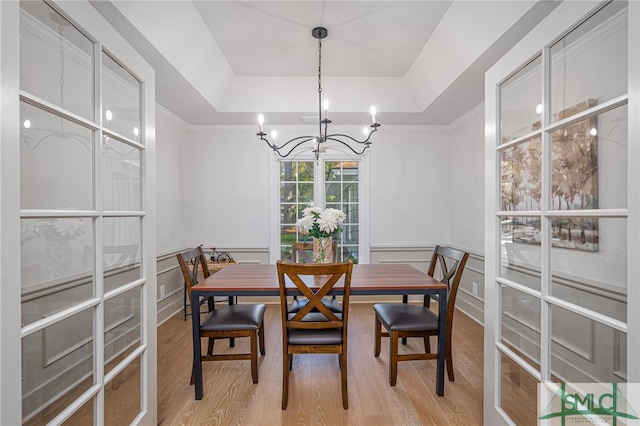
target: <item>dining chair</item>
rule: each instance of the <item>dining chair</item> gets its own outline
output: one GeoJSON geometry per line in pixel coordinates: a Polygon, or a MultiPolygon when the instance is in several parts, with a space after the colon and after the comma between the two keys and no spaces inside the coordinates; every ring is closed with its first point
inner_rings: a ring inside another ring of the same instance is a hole
{"type": "MultiPolygon", "coordinates": [[[[293,262],[298,263],[302,263],[313,264],[313,243],[309,242],[292,242],[292,254],[293,262]]],[[[296,312],[307,303],[307,299],[304,297],[293,296],[293,301],[289,306],[289,312],[296,312]]],[[[326,298],[325,303],[333,312],[342,312],[342,305],[336,300],[335,294],[326,298]]],[[[332,249],[333,257],[332,262],[336,262],[337,254],[337,241],[334,240],[332,244],[332,249]]]]}
{"type": "MultiPolygon", "coordinates": [[[[258,344],[261,355],[265,355],[264,332],[264,313],[267,305],[261,304],[230,304],[216,309],[214,297],[208,298],[209,313],[200,325],[200,336],[208,339],[207,354],[201,357],[202,361],[247,360],[251,360],[251,370],[253,383],[258,383],[258,371],[257,358],[258,344]],[[230,354],[213,354],[214,341],[218,339],[229,339],[232,343],[234,338],[250,337],[250,353],[230,354]]],[[[200,266],[205,278],[209,276],[206,259],[201,245],[194,249],[179,253],[177,256],[190,299],[191,301],[191,287],[198,283],[198,270],[200,266]]],[[[194,372],[192,364],[191,384],[194,384],[194,372]]],[[[197,306],[192,312],[198,312],[200,306],[197,306]]]]}
{"type": "Polygon", "coordinates": [[[283,365],[282,410],[286,410],[288,404],[289,372],[292,365],[293,354],[322,354],[335,353],[339,355],[339,364],[341,371],[341,384],[343,408],[348,410],[347,371],[347,349],[349,298],[351,286],[352,262],[321,264],[297,264],[278,261],[277,265],[281,310],[283,347],[283,365]],[[326,295],[337,285],[343,288],[343,305],[342,312],[333,312],[326,304],[326,295]],[[288,296],[299,293],[307,298],[308,302],[296,313],[288,312],[288,296]]]}
{"type": "MultiPolygon", "coordinates": [[[[199,258],[199,253],[197,249],[192,249],[181,253],[183,259],[188,267],[191,278],[191,282],[198,283],[198,273],[201,273],[205,279],[211,275],[211,271],[208,266],[208,261],[203,265],[197,261],[199,258]]],[[[188,316],[192,314],[187,312],[187,307],[189,307],[191,302],[191,288],[188,284],[186,279],[184,279],[184,299],[183,306],[184,318],[185,322],[188,316]]],[[[211,310],[211,305],[214,301],[213,298],[206,298],[201,302],[209,304],[209,310],[211,310]]],[[[227,298],[229,305],[235,304],[237,298],[231,296],[227,298]]],[[[206,254],[202,248],[206,260],[207,253],[206,254]]],[[[177,255],[178,259],[180,263],[180,255],[177,255]]],[[[233,340],[231,340],[231,346],[233,346],[233,340]]],[[[200,248],[204,247],[201,243],[200,248]]]]}
{"type": "MultiPolygon", "coordinates": [[[[430,309],[430,302],[431,298],[438,300],[436,296],[431,297],[426,295],[422,306],[413,304],[401,303],[390,303],[376,304],[372,307],[375,311],[375,343],[374,356],[379,357],[381,346],[381,337],[390,337],[389,378],[391,386],[395,386],[397,379],[397,362],[402,361],[437,359],[437,353],[431,353],[429,336],[438,336],[439,331],[438,322],[438,315],[430,309]],[[411,337],[419,337],[423,339],[425,353],[398,354],[398,340],[411,337]],[[383,325],[387,332],[381,331],[383,325]]],[[[452,360],[452,330],[456,296],[465,265],[469,255],[467,252],[445,247],[436,246],[433,253],[427,274],[434,277],[437,266],[440,265],[441,277],[440,281],[448,286],[447,306],[445,356],[449,381],[454,381],[454,374],[452,360]]]]}

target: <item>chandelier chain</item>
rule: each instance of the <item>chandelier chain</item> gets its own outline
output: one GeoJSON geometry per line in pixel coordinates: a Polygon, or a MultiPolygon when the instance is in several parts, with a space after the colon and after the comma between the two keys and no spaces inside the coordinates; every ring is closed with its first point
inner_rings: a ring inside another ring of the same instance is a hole
{"type": "Polygon", "coordinates": [[[61,106],[64,106],[64,102],[63,98],[64,94],[64,86],[65,80],[64,82],[65,60],[64,41],[63,32],[64,28],[62,24],[60,24],[58,34],[59,32],[60,56],[59,81],[60,87],[60,98],[61,106]]]}
{"type": "Polygon", "coordinates": [[[322,54],[321,56],[322,46],[322,39],[319,39],[318,42],[318,91],[321,95],[322,90],[321,69],[322,63],[321,65],[322,54]]]}

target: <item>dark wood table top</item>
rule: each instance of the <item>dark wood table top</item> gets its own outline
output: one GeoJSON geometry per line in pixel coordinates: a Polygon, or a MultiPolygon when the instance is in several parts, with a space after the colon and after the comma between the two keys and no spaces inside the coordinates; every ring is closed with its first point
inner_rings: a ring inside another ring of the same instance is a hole
{"type": "MultiPolygon", "coordinates": [[[[407,264],[356,264],[353,268],[351,283],[351,295],[410,294],[438,293],[448,289],[446,285],[422,272],[407,264]]],[[[279,295],[279,289],[276,265],[237,264],[229,266],[214,274],[192,287],[193,292],[203,292],[223,294],[246,295],[279,295]]]]}

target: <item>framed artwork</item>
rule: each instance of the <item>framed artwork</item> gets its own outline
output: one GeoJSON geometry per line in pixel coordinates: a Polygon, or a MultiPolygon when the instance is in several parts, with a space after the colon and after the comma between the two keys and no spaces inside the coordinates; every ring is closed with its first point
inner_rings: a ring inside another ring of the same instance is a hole
{"type": "MultiPolygon", "coordinates": [[[[581,210],[598,208],[598,178],[596,117],[589,117],[556,130],[552,134],[551,189],[550,210],[581,210]]],[[[501,165],[502,170],[501,209],[505,211],[527,211],[540,209],[541,189],[541,164],[542,149],[541,136],[537,135],[530,139],[507,149],[502,152],[501,165]]],[[[552,246],[564,248],[591,251],[599,251],[598,219],[594,218],[562,218],[552,219],[552,246]]],[[[512,227],[513,242],[540,244],[540,224],[538,218],[522,218],[514,217],[512,227]]],[[[554,122],[570,117],[595,105],[595,100],[590,99],[562,111],[554,116],[554,122]]],[[[531,131],[540,130],[540,121],[532,125],[531,131]]]]}

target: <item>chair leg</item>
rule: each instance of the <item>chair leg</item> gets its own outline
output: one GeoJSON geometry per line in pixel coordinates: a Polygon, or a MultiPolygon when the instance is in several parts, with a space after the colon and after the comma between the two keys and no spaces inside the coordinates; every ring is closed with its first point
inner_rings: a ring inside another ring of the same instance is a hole
{"type": "Polygon", "coordinates": [[[251,370],[253,383],[256,384],[258,383],[258,362],[257,358],[258,346],[258,342],[257,331],[253,330],[250,335],[250,342],[251,364],[251,370]]]}
{"type": "Polygon", "coordinates": [[[348,409],[348,399],[347,376],[348,378],[347,369],[347,356],[345,348],[343,346],[343,352],[340,356],[341,364],[341,371],[342,391],[342,395],[343,409],[348,409]]]}
{"type": "Polygon", "coordinates": [[[292,370],[293,356],[294,355],[288,355],[288,369],[289,371],[292,370]]]}
{"type": "Polygon", "coordinates": [[[187,300],[187,293],[186,284],[184,285],[183,294],[183,301],[184,317],[184,321],[186,321],[187,317],[187,305],[188,307],[187,300]]]}
{"type": "Polygon", "coordinates": [[[263,357],[265,354],[265,345],[264,326],[264,321],[260,326],[258,333],[259,343],[260,353],[263,357]]]}
{"type": "Polygon", "coordinates": [[[381,328],[382,326],[376,314],[375,318],[374,335],[375,340],[374,345],[374,357],[379,357],[381,348],[381,332],[382,334],[381,328]]]}
{"type": "Polygon", "coordinates": [[[291,355],[286,354],[287,348],[284,348],[285,353],[283,356],[283,366],[282,371],[283,375],[282,394],[282,407],[281,405],[282,410],[287,410],[288,400],[289,374],[289,370],[291,365],[292,357],[291,355]]]}
{"type": "Polygon", "coordinates": [[[454,375],[452,359],[452,349],[451,338],[448,336],[446,343],[446,362],[447,370],[449,381],[454,381],[454,375]]]}
{"type": "Polygon", "coordinates": [[[430,342],[430,338],[429,336],[425,336],[423,339],[425,351],[426,354],[431,353],[430,342]]]}
{"type": "Polygon", "coordinates": [[[230,347],[233,347],[231,348],[235,347],[235,338],[231,338],[229,339],[230,341],[230,347]]]}
{"type": "Polygon", "coordinates": [[[192,362],[192,369],[191,374],[190,385],[194,385],[195,381],[194,372],[194,365],[192,362]]]}
{"type": "Polygon", "coordinates": [[[215,339],[211,338],[208,339],[208,344],[207,353],[208,355],[212,355],[213,353],[214,343],[215,339]]]}
{"type": "Polygon", "coordinates": [[[397,331],[393,331],[389,330],[390,338],[390,346],[389,369],[389,378],[391,386],[395,386],[397,379],[398,350],[399,337],[397,331]]]}

